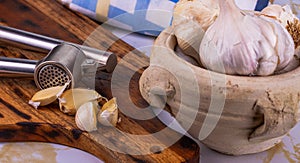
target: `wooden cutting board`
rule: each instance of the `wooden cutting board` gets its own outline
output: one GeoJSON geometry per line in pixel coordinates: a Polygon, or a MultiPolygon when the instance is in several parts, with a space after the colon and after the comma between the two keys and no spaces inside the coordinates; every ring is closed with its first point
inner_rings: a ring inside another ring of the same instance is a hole
{"type": "MultiPolygon", "coordinates": [[[[28,103],[33,94],[38,91],[34,83],[33,79],[15,78],[0,78],[0,142],[7,142],[33,141],[44,142],[49,142],[61,144],[81,149],[94,155],[104,161],[109,162],[199,162],[199,147],[194,141],[168,128],[155,117],[147,120],[139,120],[126,114],[120,113],[121,121],[116,128],[103,127],[99,127],[98,131],[91,133],[83,132],[78,129],[75,124],[74,117],[66,115],[59,111],[58,104],[54,103],[46,107],[42,107],[38,110],[33,109],[28,103]],[[123,151],[129,148],[133,146],[143,153],[148,150],[148,154],[128,154],[113,149],[120,149],[123,151]],[[137,135],[137,137],[146,135],[147,139],[139,139],[129,135],[137,135]],[[170,140],[174,137],[181,138],[170,145],[170,140]]],[[[149,59],[141,53],[114,36],[109,32],[100,27],[99,24],[80,14],[69,10],[58,2],[53,0],[0,0],[0,24],[76,43],[81,44],[97,27],[97,32],[92,35],[99,41],[90,41],[90,45],[101,49],[108,50],[117,54],[119,58],[118,73],[114,73],[98,72],[96,76],[96,90],[105,97],[112,98],[112,92],[118,92],[113,95],[117,96],[121,109],[133,115],[142,113],[146,115],[153,115],[152,110],[142,109],[137,109],[148,106],[141,96],[138,89],[138,81],[141,74],[148,65],[149,59]],[[126,84],[122,83],[122,79],[127,78],[130,74],[130,81],[126,84]],[[111,82],[113,78],[116,83],[117,86],[111,88],[111,82]],[[137,106],[132,108],[132,103],[137,106]]],[[[37,60],[43,58],[46,54],[11,47],[3,46],[0,49],[0,55],[2,56],[35,59],[37,60]]]]}

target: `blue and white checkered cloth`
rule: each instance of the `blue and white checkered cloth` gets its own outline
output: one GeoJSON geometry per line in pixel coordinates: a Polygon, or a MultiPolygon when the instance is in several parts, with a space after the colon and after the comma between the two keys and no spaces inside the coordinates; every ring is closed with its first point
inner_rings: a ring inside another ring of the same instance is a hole
{"type": "MultiPolygon", "coordinates": [[[[172,18],[173,6],[180,0],[60,0],[63,4],[67,5],[71,9],[83,13],[94,19],[108,24],[114,26],[134,32],[157,36],[160,32],[171,24],[172,18]]],[[[243,9],[254,10],[258,11],[262,9],[269,4],[269,0],[236,0],[239,7],[243,9]]],[[[276,0],[279,1],[285,1],[283,0],[276,0]]]]}

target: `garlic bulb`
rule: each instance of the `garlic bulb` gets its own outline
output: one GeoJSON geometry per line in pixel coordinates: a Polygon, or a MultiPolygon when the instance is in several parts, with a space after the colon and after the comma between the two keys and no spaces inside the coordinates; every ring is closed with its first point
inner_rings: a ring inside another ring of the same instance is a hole
{"type": "Polygon", "coordinates": [[[174,32],[179,46],[184,53],[185,54],[190,56],[200,63],[199,52],[198,52],[201,41],[204,34],[207,29],[215,20],[219,13],[219,9],[216,0],[201,0],[203,1],[195,0],[181,0],[175,5],[173,13],[173,18],[172,25],[175,30],[174,32]]]}
{"type": "Polygon", "coordinates": [[[272,18],[280,22],[281,25],[286,28],[292,37],[294,42],[295,48],[295,53],[293,58],[288,64],[285,68],[275,73],[279,74],[290,71],[296,68],[300,65],[300,25],[299,20],[295,14],[293,14],[292,10],[289,5],[280,6],[280,5],[273,4],[268,6],[264,9],[262,10],[261,14],[268,17],[272,18]]]}
{"type": "Polygon", "coordinates": [[[298,17],[294,14],[293,13],[289,5],[282,6],[274,4],[268,6],[264,9],[261,12],[262,15],[278,20],[283,27],[287,28],[288,31],[293,38],[295,44],[295,48],[298,48],[296,47],[300,46],[300,22],[298,17]]]}
{"type": "Polygon", "coordinates": [[[84,131],[88,131],[89,132],[97,130],[97,122],[96,113],[98,109],[98,105],[96,101],[91,101],[93,102],[88,102],[81,105],[77,111],[75,117],[75,121],[78,128],[84,131]]]}
{"type": "Polygon", "coordinates": [[[204,36],[199,49],[200,58],[203,65],[207,68],[214,71],[228,74],[247,75],[261,75],[263,76],[272,74],[276,71],[279,71],[285,67],[293,57],[294,51],[294,43],[291,37],[285,28],[284,28],[276,21],[270,18],[262,17],[252,14],[248,14],[242,11],[235,5],[234,0],[219,0],[220,12],[219,16],[213,24],[209,27],[204,36]]]}

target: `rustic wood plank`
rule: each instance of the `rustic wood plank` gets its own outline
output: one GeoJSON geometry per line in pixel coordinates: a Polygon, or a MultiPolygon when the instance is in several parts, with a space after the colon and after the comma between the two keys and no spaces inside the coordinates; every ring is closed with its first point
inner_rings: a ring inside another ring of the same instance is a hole
{"type": "MultiPolygon", "coordinates": [[[[57,103],[54,103],[36,110],[27,104],[32,95],[38,90],[35,85],[33,79],[7,78],[0,78],[0,142],[30,141],[53,142],[81,149],[90,153],[107,162],[197,162],[199,159],[199,148],[195,142],[186,137],[181,137],[181,135],[168,128],[156,118],[145,120],[138,120],[121,113],[120,115],[122,122],[118,124],[116,129],[107,127],[99,127],[98,131],[90,133],[80,131],[76,126],[73,116],[68,116],[59,111],[57,103]],[[143,155],[130,155],[117,152],[108,148],[103,143],[111,143],[113,147],[121,149],[129,146],[134,145],[142,151],[147,151],[151,150],[153,154],[143,155]],[[161,151],[158,149],[168,144],[169,138],[177,136],[181,138],[173,144],[173,145],[161,151]],[[150,135],[147,140],[140,140],[127,134],[140,135],[150,135]],[[164,129],[165,132],[155,137],[151,135],[164,129]]],[[[141,108],[148,106],[141,96],[138,89],[138,81],[140,76],[143,71],[149,64],[149,59],[144,55],[102,28],[95,22],[79,13],[74,12],[69,10],[56,1],[42,0],[37,1],[29,0],[0,0],[0,24],[69,41],[76,43],[81,43],[88,38],[86,42],[88,45],[116,53],[119,57],[120,62],[118,66],[120,70],[117,75],[104,72],[98,72],[96,76],[96,90],[108,98],[112,98],[112,91],[118,92],[116,95],[120,102],[120,107],[134,114],[139,114],[141,109],[136,109],[131,107],[131,100],[137,106],[141,108]],[[129,92],[130,96],[127,96],[127,87],[122,87],[122,79],[128,75],[132,75],[129,85],[129,92]],[[116,90],[111,89],[112,78],[118,81],[116,90]],[[88,36],[93,32],[93,37],[88,36]]],[[[5,46],[0,49],[0,55],[3,56],[34,59],[40,59],[46,55],[43,53],[29,51],[5,46]]],[[[143,110],[143,113],[149,115],[154,114],[149,110],[143,110]]]]}

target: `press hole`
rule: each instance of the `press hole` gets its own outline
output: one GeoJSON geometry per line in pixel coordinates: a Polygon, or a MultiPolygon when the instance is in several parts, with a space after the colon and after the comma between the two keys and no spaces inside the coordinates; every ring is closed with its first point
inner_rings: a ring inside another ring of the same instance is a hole
{"type": "Polygon", "coordinates": [[[154,154],[160,154],[162,152],[162,148],[159,146],[154,146],[150,147],[150,152],[154,154]]]}

